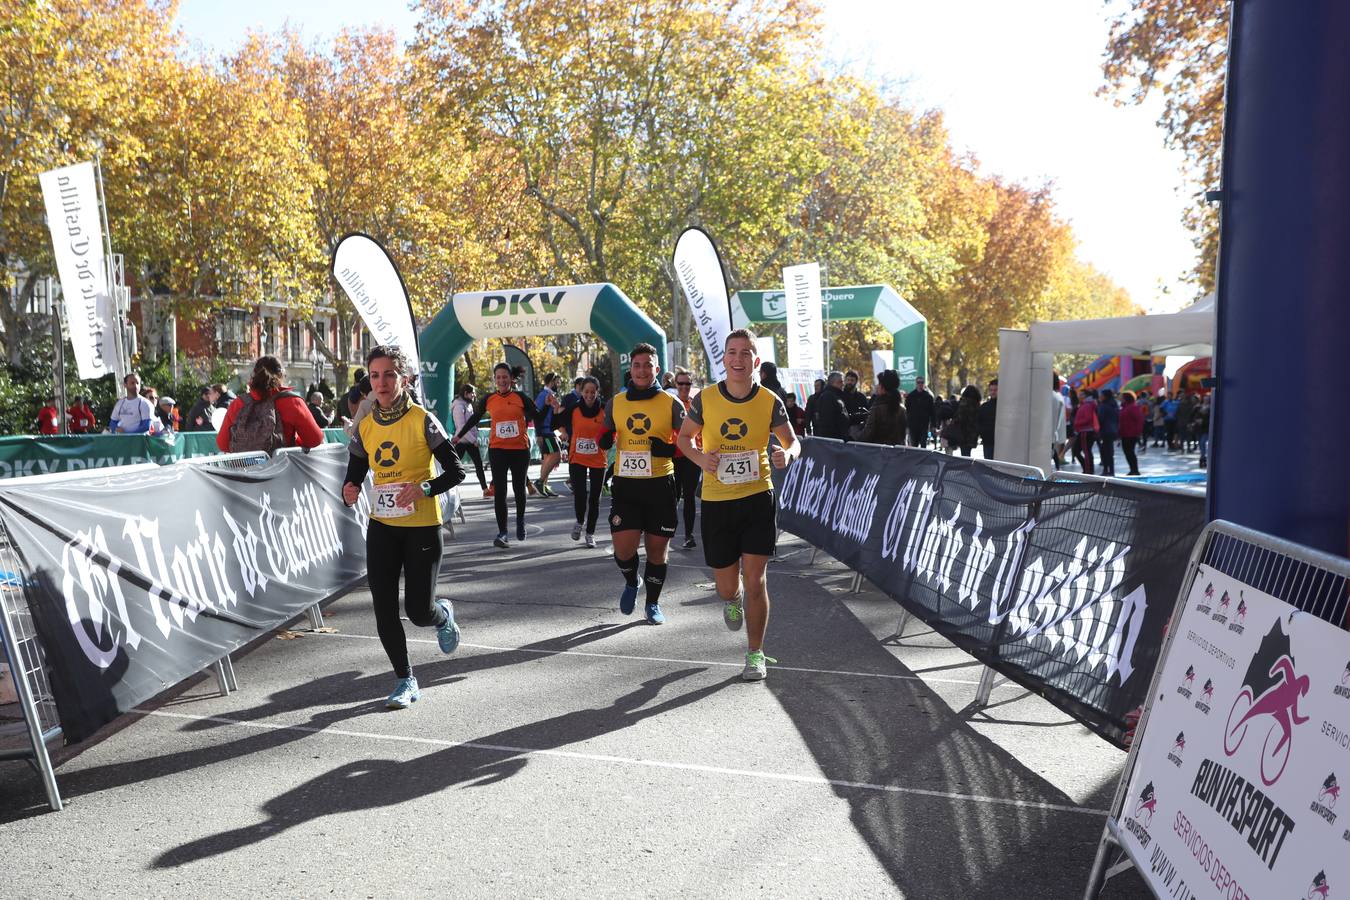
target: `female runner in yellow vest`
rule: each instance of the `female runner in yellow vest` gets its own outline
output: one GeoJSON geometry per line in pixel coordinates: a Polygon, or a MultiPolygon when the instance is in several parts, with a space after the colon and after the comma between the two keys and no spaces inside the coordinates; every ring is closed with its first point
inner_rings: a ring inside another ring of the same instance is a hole
{"type": "Polygon", "coordinates": [[[769,466],[782,469],[801,452],[781,398],[754,382],[752,375],[760,365],[753,338],[744,328],[729,333],[725,347],[726,380],[703,390],[693,401],[678,438],[679,449],[703,469],[701,518],[705,560],[714,573],[718,593],[725,603],[723,620],[729,629],[739,629],[743,618],[747,624],[748,652],[742,678],[760,682],[767,676],[763,646],[770,606],[767,588],[767,565],[776,545],[776,508],[769,466]],[[769,449],[770,435],[776,436],[781,446],[769,449]]]}
{"type": "Polygon", "coordinates": [[[413,625],[436,628],[440,649],[447,654],[456,650],[460,637],[450,599],[433,598],[443,550],[441,506],[435,497],[464,481],[464,469],[440,421],[413,400],[407,389],[408,360],[396,346],[376,346],[366,357],[374,404],[352,435],[349,445],[349,460],[342,490],[343,500],[349,506],[356,504],[368,472],[374,477],[366,540],[368,579],[379,637],[399,681],[385,703],[390,709],[404,709],[420,698],[420,689],[409,662],[406,640],[399,612],[399,577],[403,575],[406,613],[413,625]],[[442,466],[442,474],[434,476],[433,459],[442,466]]]}

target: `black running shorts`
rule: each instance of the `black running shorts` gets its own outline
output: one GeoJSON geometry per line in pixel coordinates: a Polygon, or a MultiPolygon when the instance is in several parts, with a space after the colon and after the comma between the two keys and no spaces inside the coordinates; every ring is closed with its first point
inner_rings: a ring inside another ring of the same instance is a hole
{"type": "Polygon", "coordinates": [[[542,455],[555,454],[560,453],[560,445],[558,439],[554,436],[538,436],[537,441],[542,455]]]}
{"type": "Polygon", "coordinates": [[[612,532],[635,530],[668,538],[675,534],[678,520],[673,476],[646,479],[615,477],[611,484],[612,501],[609,519],[612,532]]]}
{"type": "Polygon", "coordinates": [[[738,562],[742,554],[772,556],[775,550],[777,533],[775,496],[773,491],[763,491],[747,497],[718,501],[702,500],[700,513],[704,555],[706,564],[715,569],[725,568],[738,562]]]}

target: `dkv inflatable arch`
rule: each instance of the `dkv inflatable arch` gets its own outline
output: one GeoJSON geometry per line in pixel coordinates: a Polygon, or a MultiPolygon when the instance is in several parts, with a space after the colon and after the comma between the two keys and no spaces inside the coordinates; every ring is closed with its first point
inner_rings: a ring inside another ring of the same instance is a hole
{"type": "MultiPolygon", "coordinates": [[[[822,300],[827,304],[829,320],[836,321],[876,320],[893,334],[892,366],[898,372],[903,390],[912,390],[918,377],[927,378],[927,319],[888,285],[882,284],[821,289],[822,300]]],[[[737,328],[760,324],[786,323],[787,306],[784,291],[740,291],[732,296],[732,325],[737,328]]]]}
{"type": "Polygon", "coordinates": [[[666,333],[612,283],[589,284],[458,293],[419,335],[423,390],[428,407],[445,421],[454,392],[454,361],[469,348],[474,340],[589,332],[596,334],[612,349],[624,355],[639,341],[656,346],[659,365],[665,370],[667,363],[666,333]]]}

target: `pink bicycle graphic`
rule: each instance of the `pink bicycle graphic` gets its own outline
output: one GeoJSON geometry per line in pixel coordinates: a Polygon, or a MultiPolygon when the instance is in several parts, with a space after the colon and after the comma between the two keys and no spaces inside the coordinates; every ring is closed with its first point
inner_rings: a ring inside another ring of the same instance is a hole
{"type": "Polygon", "coordinates": [[[1333,783],[1330,786],[1324,785],[1318,796],[1318,802],[1333,809],[1339,797],[1340,785],[1333,783]]]}
{"type": "Polygon", "coordinates": [[[1310,688],[1310,679],[1306,676],[1297,676],[1289,656],[1281,656],[1271,668],[1269,675],[1279,675],[1281,680],[1267,690],[1258,698],[1254,698],[1251,687],[1245,685],[1235,700],[1228,717],[1224,738],[1225,753],[1230,757],[1236,754],[1246,735],[1251,720],[1268,714],[1272,719],[1262,743],[1260,770],[1263,783],[1269,787],[1280,778],[1287,764],[1292,748],[1292,726],[1308,721],[1309,717],[1298,715],[1298,699],[1307,694],[1310,688]],[[1278,739],[1271,745],[1278,732],[1278,739]]]}
{"type": "Polygon", "coordinates": [[[1323,871],[1317,875],[1305,896],[1305,900],[1326,900],[1329,896],[1329,884],[1323,871]]]}

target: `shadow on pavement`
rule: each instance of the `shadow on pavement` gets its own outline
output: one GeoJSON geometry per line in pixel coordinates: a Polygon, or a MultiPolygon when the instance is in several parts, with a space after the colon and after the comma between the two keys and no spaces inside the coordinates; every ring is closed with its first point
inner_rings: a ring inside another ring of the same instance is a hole
{"type": "Polygon", "coordinates": [[[707,669],[688,668],[649,679],[608,706],[576,710],[550,718],[487,735],[470,742],[407,760],[371,759],[344,764],[265,802],[266,821],[195,840],[161,854],[152,865],[158,868],[173,867],[239,850],[324,816],[398,805],[459,785],[484,786],[511,777],[527,765],[529,751],[556,749],[600,737],[703,699],[739,679],[732,678],[654,703],[662,690],[707,669]]]}
{"type": "MultiPolygon", "coordinates": [[[[836,794],[850,803],[853,823],[898,888],[909,897],[959,896],[965,898],[1066,897],[1082,893],[1103,819],[1099,816],[1062,809],[1039,808],[1033,804],[1080,805],[967,722],[969,711],[955,712],[934,690],[919,680],[822,676],[803,678],[770,674],[769,687],[793,721],[826,778],[857,783],[900,786],[938,793],[929,796],[862,788],[836,787],[836,794]],[[1004,798],[1027,805],[982,802],[939,794],[1004,798]]],[[[849,610],[822,589],[804,586],[789,602],[775,602],[769,636],[770,651],[796,665],[890,674],[909,672],[849,610]]],[[[1105,809],[1114,786],[1108,783],[1086,802],[1089,807],[1105,809]]]]}

